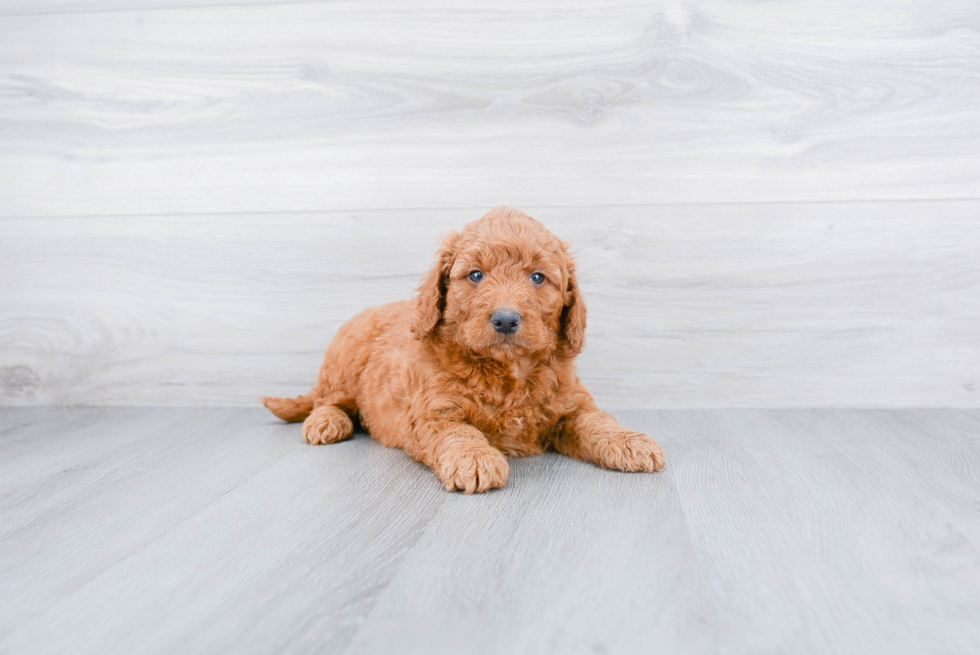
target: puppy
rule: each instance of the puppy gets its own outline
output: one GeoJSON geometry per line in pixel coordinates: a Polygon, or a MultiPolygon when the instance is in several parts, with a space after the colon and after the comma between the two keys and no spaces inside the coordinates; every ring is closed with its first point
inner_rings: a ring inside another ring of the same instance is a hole
{"type": "Polygon", "coordinates": [[[538,454],[548,448],[613,470],[654,472],[664,468],[664,450],[649,436],[626,429],[598,407],[575,373],[574,358],[583,349],[587,314],[567,245],[534,219],[517,210],[500,207],[444,238],[436,265],[425,276],[414,301],[399,301],[364,311],[343,326],[330,344],[313,390],[295,399],[265,398],[264,405],[284,421],[303,421],[303,435],[310,444],[329,444],[351,437],[355,420],[383,445],[402,449],[434,471],[448,491],[482,492],[505,485],[510,471],[507,458],[538,454]]]}

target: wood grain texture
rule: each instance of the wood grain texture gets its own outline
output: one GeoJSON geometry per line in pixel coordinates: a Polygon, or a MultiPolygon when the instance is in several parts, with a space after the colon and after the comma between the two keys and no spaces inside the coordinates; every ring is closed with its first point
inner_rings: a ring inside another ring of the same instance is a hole
{"type": "Polygon", "coordinates": [[[715,653],[721,636],[732,626],[718,609],[701,571],[677,490],[669,475],[617,475],[589,464],[550,454],[512,462],[508,492],[471,500],[457,495],[447,500],[355,636],[347,653],[356,654],[396,652],[415,655],[443,652],[514,653],[635,653],[656,651],[667,653],[715,653]]]}
{"type": "MultiPolygon", "coordinates": [[[[330,450],[309,448],[295,430],[257,411],[176,409],[168,425],[153,425],[158,410],[71,410],[78,424],[66,424],[58,409],[33,424],[50,432],[63,432],[77,440],[75,467],[53,474],[43,462],[33,479],[0,496],[0,581],[0,652],[219,652],[233,645],[258,652],[283,652],[284,643],[299,652],[305,642],[330,651],[335,640],[346,641],[391,568],[446,497],[437,481],[403,454],[364,438],[330,450]],[[140,411],[148,428],[134,442],[129,418],[140,411]],[[105,451],[98,440],[116,439],[116,450],[105,451]],[[249,599],[247,610],[235,601],[249,599]]],[[[47,438],[30,438],[38,462],[49,459],[47,438]]]]}
{"type": "MultiPolygon", "coordinates": [[[[619,208],[526,208],[559,235],[573,241],[584,295],[590,309],[586,351],[579,360],[580,374],[602,404],[641,407],[787,406],[979,406],[980,397],[980,202],[717,205],[619,208]]],[[[481,215],[485,209],[254,215],[2,220],[0,250],[0,404],[212,405],[257,403],[260,395],[304,393],[311,386],[330,338],[344,322],[364,308],[408,297],[433,259],[438,236],[481,215]]]]}
{"type": "Polygon", "coordinates": [[[259,409],[171,409],[165,419],[158,409],[2,408],[0,446],[20,439],[34,447],[15,467],[26,474],[0,497],[0,653],[457,653],[666,653],[769,652],[861,654],[974,653],[980,646],[980,520],[980,412],[973,410],[859,411],[827,410],[617,411],[622,423],[655,435],[668,449],[668,468],[660,475],[620,474],[552,454],[514,461],[507,487],[478,498],[447,494],[423,466],[362,436],[328,447],[305,446],[298,426],[278,424],[259,409]],[[53,449],[72,442],[67,475],[50,468],[53,449]],[[141,412],[149,428],[141,440],[130,437],[141,412]]]}
{"type": "Polygon", "coordinates": [[[624,424],[652,433],[667,446],[669,464],[663,477],[621,476],[555,457],[552,464],[515,468],[517,486],[523,472],[528,490],[493,504],[514,521],[489,518],[454,498],[442,508],[353,641],[348,653],[455,652],[470,644],[480,653],[790,652],[795,653],[969,653],[979,645],[980,524],[975,515],[980,473],[977,413],[788,411],[620,412],[624,424]]]}
{"type": "MultiPolygon", "coordinates": [[[[159,10],[177,8],[203,8],[250,5],[271,5],[273,0],[0,0],[0,16],[32,16],[66,13],[136,11],[159,10]]],[[[324,0],[289,0],[276,4],[293,4],[322,2],[324,0]]]]}
{"type": "Polygon", "coordinates": [[[975,502],[979,469],[967,452],[976,452],[980,427],[977,414],[927,412],[725,411],[700,413],[694,425],[670,413],[657,415],[660,434],[683,434],[690,459],[678,463],[674,475],[705,579],[722,603],[721,612],[739,626],[726,642],[733,652],[825,652],[968,653],[980,646],[978,599],[980,531],[975,502]]]}
{"type": "Polygon", "coordinates": [[[55,216],[515,205],[582,206],[703,202],[977,198],[980,191],[980,18],[974,0],[785,2],[497,2],[489,3],[313,2],[184,7],[185,2],[152,1],[123,12],[121,2],[31,2],[35,15],[19,15],[26,3],[8,2],[0,32],[0,216],[55,216]],[[74,7],[101,11],[57,13],[74,7]]]}

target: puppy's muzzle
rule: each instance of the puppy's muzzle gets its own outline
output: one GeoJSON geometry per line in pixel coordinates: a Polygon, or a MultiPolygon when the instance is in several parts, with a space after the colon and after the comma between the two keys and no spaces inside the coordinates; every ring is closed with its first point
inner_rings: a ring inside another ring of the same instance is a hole
{"type": "Polygon", "coordinates": [[[491,322],[494,328],[498,333],[505,334],[512,334],[517,331],[521,323],[521,316],[518,312],[510,310],[496,310],[491,317],[491,322]]]}

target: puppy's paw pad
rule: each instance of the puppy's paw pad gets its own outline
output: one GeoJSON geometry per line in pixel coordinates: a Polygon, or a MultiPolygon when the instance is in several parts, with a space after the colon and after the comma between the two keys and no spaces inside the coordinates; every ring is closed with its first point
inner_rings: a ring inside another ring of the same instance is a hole
{"type": "Polygon", "coordinates": [[[509,465],[505,456],[499,451],[488,445],[462,446],[457,445],[442,455],[438,473],[447,491],[459,490],[468,494],[484,492],[491,489],[504,487],[509,474],[509,465]]]}
{"type": "Polygon", "coordinates": [[[349,416],[337,407],[330,406],[315,408],[303,423],[303,435],[305,440],[312,445],[319,445],[333,443],[346,439],[353,434],[353,424],[349,416]]]}
{"type": "Polygon", "coordinates": [[[652,438],[642,433],[627,431],[618,434],[603,440],[600,450],[601,464],[606,467],[630,472],[648,472],[661,471],[665,464],[665,454],[663,448],[652,438]]]}

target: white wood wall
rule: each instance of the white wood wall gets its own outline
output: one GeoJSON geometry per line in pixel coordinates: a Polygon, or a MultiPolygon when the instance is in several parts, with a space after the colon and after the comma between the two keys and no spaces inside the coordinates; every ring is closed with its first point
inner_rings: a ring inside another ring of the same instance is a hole
{"type": "Polygon", "coordinates": [[[808,406],[980,406],[980,6],[973,0],[606,2],[307,2],[152,0],[0,0],[0,404],[252,404],[261,394],[305,392],[334,330],[359,309],[409,295],[432,258],[437,237],[502,203],[525,209],[575,244],[591,319],[580,374],[609,407],[808,406]]]}

